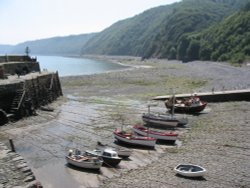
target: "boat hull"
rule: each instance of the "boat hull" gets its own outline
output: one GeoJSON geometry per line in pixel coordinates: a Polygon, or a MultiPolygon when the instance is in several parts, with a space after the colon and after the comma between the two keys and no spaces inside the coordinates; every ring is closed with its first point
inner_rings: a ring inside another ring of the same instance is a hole
{"type": "Polygon", "coordinates": [[[124,135],[120,132],[116,131],[114,131],[114,135],[115,139],[116,139],[120,142],[122,142],[126,144],[138,146],[151,147],[155,147],[156,141],[156,139],[149,137],[135,136],[131,137],[124,135]]]}
{"type": "Polygon", "coordinates": [[[107,166],[109,166],[116,167],[121,161],[121,157],[120,159],[116,159],[112,158],[102,157],[103,161],[103,164],[107,166]]]}
{"type": "Polygon", "coordinates": [[[88,169],[92,169],[99,170],[101,167],[103,163],[104,162],[100,160],[94,161],[87,161],[75,160],[68,156],[66,156],[66,159],[67,163],[77,167],[88,169]]]}
{"type": "Polygon", "coordinates": [[[178,134],[176,133],[170,133],[172,132],[165,133],[167,132],[163,133],[154,131],[151,131],[143,127],[139,126],[134,126],[133,129],[134,132],[141,135],[145,136],[149,135],[147,136],[154,138],[158,140],[172,141],[176,141],[178,136],[178,134]]]}

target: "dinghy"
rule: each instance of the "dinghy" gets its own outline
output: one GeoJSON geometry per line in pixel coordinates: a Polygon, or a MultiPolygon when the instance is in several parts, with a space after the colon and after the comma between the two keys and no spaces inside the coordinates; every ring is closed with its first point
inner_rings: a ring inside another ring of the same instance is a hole
{"type": "Polygon", "coordinates": [[[205,175],[206,173],[206,169],[200,166],[191,164],[181,164],[177,165],[174,169],[174,170],[176,173],[186,177],[201,177],[205,175]]]}

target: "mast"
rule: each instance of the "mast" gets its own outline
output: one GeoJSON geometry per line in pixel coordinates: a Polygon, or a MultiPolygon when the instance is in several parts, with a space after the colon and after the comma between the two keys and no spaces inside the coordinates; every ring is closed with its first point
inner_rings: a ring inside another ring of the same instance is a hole
{"type": "Polygon", "coordinates": [[[174,110],[175,100],[174,88],[172,91],[173,94],[172,99],[172,105],[171,116],[173,119],[174,114],[174,110]]]}

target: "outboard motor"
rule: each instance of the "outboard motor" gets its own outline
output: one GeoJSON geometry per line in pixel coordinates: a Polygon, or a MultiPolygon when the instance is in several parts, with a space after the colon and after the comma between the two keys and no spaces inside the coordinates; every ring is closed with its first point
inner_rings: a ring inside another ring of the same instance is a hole
{"type": "Polygon", "coordinates": [[[72,156],[73,152],[72,148],[71,150],[70,148],[68,156],[72,156]]]}

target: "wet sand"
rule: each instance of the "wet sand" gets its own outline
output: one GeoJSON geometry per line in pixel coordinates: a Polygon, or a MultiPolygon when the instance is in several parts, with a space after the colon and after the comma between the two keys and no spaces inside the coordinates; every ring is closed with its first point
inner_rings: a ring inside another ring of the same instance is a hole
{"type": "MultiPolygon", "coordinates": [[[[123,160],[117,168],[102,167],[100,172],[91,172],[67,166],[64,158],[70,148],[75,147],[84,150],[93,148],[98,140],[111,144],[114,140],[112,132],[115,128],[120,128],[123,121],[128,130],[134,123],[142,123],[141,114],[147,111],[147,104],[153,96],[171,94],[173,90],[177,93],[183,93],[199,91],[209,91],[213,88],[226,90],[250,88],[250,67],[233,67],[229,65],[210,62],[195,62],[184,64],[177,61],[155,60],[140,61],[136,58],[112,57],[113,61],[133,66],[126,70],[93,75],[65,77],[61,78],[64,96],[50,105],[56,109],[52,112],[37,111],[38,116],[33,116],[0,128],[1,132],[0,138],[4,141],[9,137],[14,138],[16,149],[25,159],[31,167],[37,178],[44,187],[226,187],[246,187],[250,185],[250,165],[248,161],[250,154],[249,130],[250,102],[209,103],[205,112],[197,116],[189,116],[189,124],[187,128],[179,128],[180,137],[177,145],[160,144],[156,146],[155,150],[135,149],[129,160],[123,160]],[[204,179],[193,180],[176,176],[172,169],[179,163],[194,163],[205,167],[209,172],[204,179]]],[[[158,106],[151,109],[152,111],[162,113],[166,111],[163,103],[159,102],[158,106]]]]}

